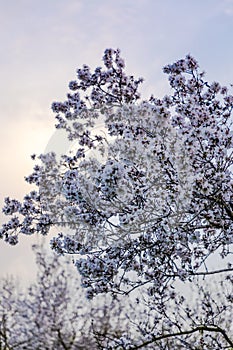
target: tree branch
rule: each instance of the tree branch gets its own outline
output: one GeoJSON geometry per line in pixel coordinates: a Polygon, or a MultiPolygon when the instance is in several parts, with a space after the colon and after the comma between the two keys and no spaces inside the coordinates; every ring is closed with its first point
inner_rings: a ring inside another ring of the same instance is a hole
{"type": "Polygon", "coordinates": [[[140,349],[148,345],[158,341],[161,340],[165,339],[179,336],[192,334],[197,332],[200,331],[212,332],[221,333],[224,338],[231,347],[233,347],[233,340],[230,339],[227,334],[225,330],[217,326],[208,326],[203,325],[196,327],[193,329],[170,334],[166,334],[156,337],[149,341],[147,341],[141,344],[130,348],[130,350],[133,350],[140,349]]]}
{"type": "MultiPolygon", "coordinates": [[[[203,276],[216,274],[220,273],[229,272],[233,272],[233,268],[225,268],[227,269],[222,269],[210,271],[193,272],[190,272],[189,275],[192,276],[203,276]]],[[[167,277],[179,277],[179,274],[167,274],[169,275],[164,275],[167,277]]]]}

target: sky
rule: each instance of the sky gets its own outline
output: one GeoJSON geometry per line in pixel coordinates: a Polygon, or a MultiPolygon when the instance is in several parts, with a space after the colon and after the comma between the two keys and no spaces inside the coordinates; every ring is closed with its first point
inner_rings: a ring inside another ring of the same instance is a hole
{"type": "MultiPolygon", "coordinates": [[[[0,154],[1,160],[0,183],[0,206],[2,207],[5,196],[21,199],[30,188],[24,181],[24,176],[29,175],[34,165],[29,155],[43,153],[54,138],[54,116],[50,108],[52,101],[63,101],[67,94],[69,81],[75,79],[76,69],[85,63],[94,68],[101,65],[101,58],[106,47],[120,48],[126,63],[127,73],[145,78],[143,92],[144,98],[151,95],[160,96],[170,92],[166,77],[162,72],[162,67],[179,59],[190,53],[197,59],[202,69],[206,70],[208,81],[220,81],[224,86],[233,82],[233,47],[232,43],[233,29],[233,0],[95,0],[0,0],[0,40],[1,44],[0,67],[0,154]]],[[[35,273],[34,258],[30,249],[31,244],[38,241],[38,237],[22,239],[18,246],[10,247],[0,240],[0,275],[13,274],[24,282],[32,279],[35,273]]],[[[1,214],[0,221],[5,220],[1,214]]]]}

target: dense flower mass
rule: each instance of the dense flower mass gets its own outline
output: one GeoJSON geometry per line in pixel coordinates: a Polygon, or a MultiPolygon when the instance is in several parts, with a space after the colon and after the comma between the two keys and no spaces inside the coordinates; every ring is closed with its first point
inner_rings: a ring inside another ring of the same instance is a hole
{"type": "MultiPolygon", "coordinates": [[[[76,268],[79,272],[87,298],[91,299],[98,294],[111,292],[113,298],[123,294],[125,304],[129,293],[132,304],[124,315],[120,309],[115,313],[127,323],[121,329],[109,330],[105,321],[110,313],[101,306],[104,315],[101,320],[91,325],[93,337],[85,346],[101,349],[217,349],[233,347],[229,322],[232,309],[232,264],[228,262],[222,269],[208,270],[207,258],[219,254],[223,258],[229,258],[233,241],[233,184],[232,180],[233,146],[232,120],[233,96],[228,93],[228,89],[217,82],[208,83],[196,60],[191,55],[164,67],[172,90],[171,94],[161,99],[152,96],[147,100],[141,100],[138,90],[143,78],[136,79],[125,74],[125,65],[119,50],[107,49],[103,55],[104,68],[98,67],[93,71],[86,65],[77,70],[77,79],[70,82],[66,101],[52,103],[52,109],[56,115],[56,129],[65,129],[69,140],[74,141],[74,147],[58,159],[55,152],[32,157],[36,164],[31,175],[24,179],[35,188],[22,201],[6,198],[3,213],[11,218],[1,226],[0,237],[13,246],[17,244],[22,234],[29,235],[36,233],[47,235],[54,226],[61,232],[51,239],[51,248],[60,255],[71,254],[76,268]],[[227,275],[220,281],[222,293],[206,289],[198,280],[198,276],[210,276],[223,273],[227,275]],[[176,281],[196,286],[199,306],[194,308],[179,291],[176,281]]],[[[34,347],[35,342],[45,342],[37,326],[44,327],[44,322],[52,327],[47,338],[48,348],[76,348],[81,335],[74,332],[73,323],[76,318],[72,309],[65,318],[62,306],[67,300],[71,301],[64,272],[53,275],[59,265],[58,257],[48,265],[38,252],[39,263],[43,270],[40,278],[42,289],[33,288],[29,291],[33,301],[13,299],[15,305],[6,311],[7,300],[12,297],[7,283],[3,286],[1,310],[0,344],[16,344],[15,334],[21,334],[19,349],[34,347]],[[29,333],[22,332],[12,323],[12,311],[23,322],[19,309],[26,305],[25,311],[35,318],[35,325],[25,325],[29,333]],[[28,333],[35,334],[35,339],[28,338],[28,333]],[[55,316],[51,324],[51,314],[55,316]]]]}
{"type": "Polygon", "coordinates": [[[190,55],[164,68],[173,92],[160,100],[153,96],[148,100],[140,100],[138,89],[144,79],[126,75],[124,62],[118,50],[106,49],[103,59],[105,68],[97,67],[93,73],[87,65],[77,70],[77,79],[69,84],[70,91],[65,102],[54,102],[52,108],[56,115],[58,129],[65,129],[69,139],[76,142],[77,148],[57,161],[55,152],[39,156],[40,165],[35,165],[33,173],[25,179],[39,188],[26,195],[23,203],[7,198],[2,212],[13,217],[1,229],[0,236],[11,244],[17,244],[19,234],[32,234],[36,232],[47,235],[51,227],[56,226],[62,232],[51,240],[51,247],[60,254],[77,254],[76,266],[82,276],[82,282],[90,298],[97,294],[110,291],[114,293],[127,293],[141,286],[148,286],[148,293],[155,297],[171,286],[173,280],[178,278],[183,281],[193,278],[204,265],[207,257],[219,250],[222,257],[228,256],[233,239],[233,187],[231,167],[233,160],[233,135],[231,130],[233,98],[218,82],[208,83],[196,60],[190,55]],[[93,149],[96,156],[90,156],[93,149]]]}

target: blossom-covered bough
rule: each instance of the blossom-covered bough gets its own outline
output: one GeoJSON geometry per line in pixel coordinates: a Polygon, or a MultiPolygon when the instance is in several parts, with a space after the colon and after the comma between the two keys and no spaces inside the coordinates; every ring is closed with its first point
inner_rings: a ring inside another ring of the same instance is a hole
{"type": "Polygon", "coordinates": [[[51,247],[60,254],[74,254],[76,267],[82,276],[82,284],[86,289],[89,299],[100,293],[128,294],[143,287],[155,304],[161,303],[164,295],[169,291],[173,294],[174,280],[190,281],[197,276],[231,272],[233,267],[229,264],[220,269],[208,270],[206,260],[218,251],[223,259],[231,254],[230,248],[233,241],[233,186],[231,168],[233,160],[233,135],[231,130],[233,99],[226,88],[215,82],[208,84],[195,59],[189,55],[173,64],[164,67],[164,71],[169,77],[172,94],[161,99],[152,96],[147,100],[141,100],[138,88],[144,79],[125,75],[124,63],[119,50],[107,49],[103,58],[105,69],[97,67],[93,73],[87,65],[77,71],[77,80],[70,82],[66,102],[54,102],[52,108],[56,115],[58,129],[65,129],[69,138],[75,145],[71,151],[57,159],[54,152],[38,156],[41,162],[25,180],[39,188],[25,196],[23,203],[7,198],[3,212],[11,217],[10,221],[2,226],[0,236],[11,244],[16,244],[21,234],[31,235],[36,232],[46,235],[53,226],[59,228],[61,234],[51,239],[51,247]]]}

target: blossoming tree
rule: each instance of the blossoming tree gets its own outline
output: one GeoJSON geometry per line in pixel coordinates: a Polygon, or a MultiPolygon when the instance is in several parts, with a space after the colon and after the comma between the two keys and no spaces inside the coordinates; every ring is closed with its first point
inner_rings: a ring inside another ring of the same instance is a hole
{"type": "Polygon", "coordinates": [[[227,335],[232,333],[232,318],[230,294],[231,280],[225,280],[223,285],[216,280],[213,286],[209,281],[203,286],[194,281],[195,289],[191,294],[194,299],[190,303],[190,295],[187,299],[181,294],[175,293],[162,296],[167,308],[157,308],[150,296],[141,294],[134,298],[123,296],[119,299],[111,296],[99,296],[91,300],[86,300],[81,288],[79,275],[73,273],[73,269],[68,260],[49,253],[37,245],[34,249],[36,256],[36,263],[38,268],[36,281],[32,283],[26,288],[22,289],[17,280],[11,279],[0,279],[0,349],[9,350],[59,349],[63,350],[88,349],[148,349],[222,349],[227,343],[227,335]],[[208,324],[208,331],[205,335],[201,323],[208,324]],[[177,325],[184,333],[177,335],[177,325]],[[219,324],[220,326],[217,333],[214,325],[219,324]],[[193,325],[188,331],[187,327],[189,324],[193,325]]]}
{"type": "MultiPolygon", "coordinates": [[[[100,293],[135,295],[142,292],[148,296],[154,307],[166,309],[165,296],[176,294],[176,281],[194,281],[195,277],[229,273],[233,270],[229,262],[220,269],[208,270],[207,258],[219,253],[223,260],[231,254],[233,219],[233,188],[231,168],[233,159],[233,135],[231,129],[231,114],[233,103],[233,96],[228,93],[228,89],[216,82],[208,83],[196,60],[189,55],[173,64],[164,67],[164,71],[169,77],[171,94],[159,100],[152,95],[148,100],[141,100],[138,88],[144,79],[127,76],[124,69],[125,65],[119,50],[107,49],[103,57],[105,68],[97,67],[93,73],[87,65],[77,71],[77,79],[69,84],[70,91],[65,102],[54,102],[52,108],[56,115],[57,123],[56,128],[65,130],[69,139],[74,142],[75,147],[58,159],[53,152],[39,156],[40,164],[35,166],[33,173],[25,179],[39,188],[26,195],[23,202],[6,198],[3,212],[12,217],[1,229],[0,236],[12,245],[16,244],[21,234],[31,235],[36,232],[46,235],[54,225],[60,230],[59,235],[51,239],[51,246],[58,254],[73,254],[76,266],[82,277],[82,284],[89,299],[100,293]]],[[[179,324],[172,331],[175,337],[183,336],[183,332],[210,332],[221,333],[223,339],[229,346],[233,346],[232,341],[219,325],[203,323],[184,330],[179,324]]],[[[157,334],[155,329],[148,339],[150,345],[165,334],[157,334]]],[[[136,349],[147,345],[146,341],[140,345],[128,345],[136,349]]]]}
{"type": "Polygon", "coordinates": [[[46,350],[55,349],[57,350],[94,349],[99,349],[96,336],[92,330],[94,326],[96,332],[101,332],[101,342],[103,348],[106,345],[105,334],[112,335],[117,340],[127,328],[127,320],[122,310],[122,305],[111,297],[99,297],[95,300],[87,300],[82,292],[80,284],[80,279],[77,274],[73,274],[72,267],[67,259],[60,259],[55,253],[51,254],[43,248],[39,246],[34,246],[33,249],[36,255],[37,276],[36,281],[32,283],[27,287],[22,288],[17,280],[7,278],[0,280],[0,350],[10,350],[14,349],[21,350],[46,350]]]}

